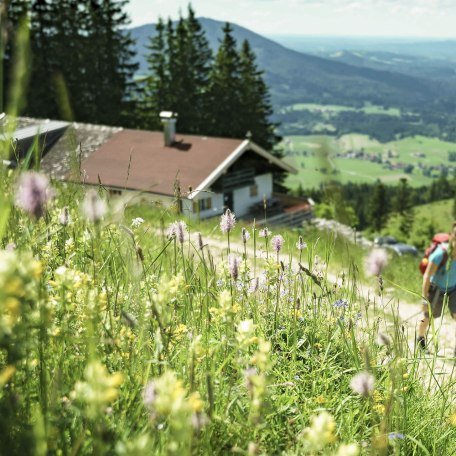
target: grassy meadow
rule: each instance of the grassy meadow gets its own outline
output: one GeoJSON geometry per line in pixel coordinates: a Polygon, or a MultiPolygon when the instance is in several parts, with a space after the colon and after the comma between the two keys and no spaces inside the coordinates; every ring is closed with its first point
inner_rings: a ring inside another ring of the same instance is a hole
{"type": "Polygon", "coordinates": [[[320,235],[310,228],[297,232],[276,229],[270,234],[232,220],[186,221],[168,209],[125,208],[122,200],[106,201],[104,191],[47,182],[41,175],[2,171],[0,210],[0,454],[124,455],[181,454],[388,455],[448,455],[456,453],[456,407],[453,394],[454,380],[424,380],[419,357],[411,350],[397,322],[387,322],[375,311],[382,306],[382,293],[364,301],[357,292],[365,251],[329,234],[320,235]],[[339,277],[335,285],[329,272],[339,277]]]}
{"type": "Polygon", "coordinates": [[[286,183],[291,188],[297,188],[298,184],[305,188],[318,187],[321,182],[328,179],[336,179],[342,183],[353,182],[358,183],[365,182],[372,183],[379,179],[388,184],[397,184],[401,178],[406,177],[412,186],[430,185],[432,178],[423,175],[419,169],[415,168],[411,174],[407,174],[401,169],[386,170],[383,164],[375,163],[362,159],[351,159],[336,157],[336,153],[344,153],[351,151],[363,149],[366,153],[386,155],[389,151],[396,156],[391,161],[416,165],[418,161],[427,166],[443,164],[449,166],[448,152],[456,151],[456,144],[435,138],[419,136],[404,138],[386,143],[382,143],[365,135],[353,133],[338,138],[324,135],[290,136],[286,137],[282,145],[286,155],[285,161],[297,168],[298,174],[289,176],[286,183]],[[330,151],[330,170],[328,164],[322,164],[319,155],[321,144],[326,144],[330,151]],[[322,167],[328,168],[326,173],[321,172],[322,167]],[[416,157],[418,153],[423,153],[425,157],[416,157]]]}

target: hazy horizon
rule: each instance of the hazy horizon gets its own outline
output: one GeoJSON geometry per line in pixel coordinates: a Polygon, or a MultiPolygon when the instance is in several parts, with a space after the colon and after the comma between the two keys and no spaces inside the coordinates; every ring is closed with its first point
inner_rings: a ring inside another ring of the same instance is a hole
{"type": "MultiPolygon", "coordinates": [[[[210,17],[215,20],[232,22],[265,36],[283,35],[283,30],[287,30],[287,36],[312,37],[386,38],[437,39],[456,39],[456,1],[452,0],[368,0],[291,0],[284,6],[282,0],[242,0],[236,3],[229,0],[192,0],[192,5],[198,17],[210,17]]],[[[127,9],[132,21],[131,26],[135,27],[157,22],[159,17],[177,19],[180,13],[185,14],[190,0],[130,0],[127,9]]]]}

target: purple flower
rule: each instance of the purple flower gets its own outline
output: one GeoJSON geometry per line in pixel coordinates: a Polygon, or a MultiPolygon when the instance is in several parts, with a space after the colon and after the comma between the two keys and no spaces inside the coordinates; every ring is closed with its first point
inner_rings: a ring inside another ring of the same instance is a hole
{"type": "Polygon", "coordinates": [[[225,213],[221,216],[220,223],[220,228],[223,234],[224,233],[229,233],[234,227],[236,222],[236,218],[234,214],[229,210],[231,209],[227,209],[225,213]]]}
{"type": "Polygon", "coordinates": [[[235,281],[238,279],[239,273],[239,265],[240,261],[239,258],[234,255],[230,255],[229,258],[229,268],[232,279],[235,281]]]}
{"type": "Polygon", "coordinates": [[[367,372],[360,372],[353,377],[350,383],[350,386],[353,391],[358,394],[366,397],[372,394],[374,390],[375,382],[373,375],[367,372]]]}
{"type": "Polygon", "coordinates": [[[157,389],[155,381],[152,381],[148,382],[144,389],[143,394],[143,402],[146,407],[152,414],[153,417],[155,413],[155,411],[154,413],[155,405],[155,404],[157,400],[157,389]]]}
{"type": "Polygon", "coordinates": [[[48,202],[53,199],[55,193],[51,186],[48,178],[46,175],[36,172],[31,171],[22,173],[20,177],[17,185],[15,202],[17,206],[32,216],[37,219],[43,216],[48,202]]]}
{"type": "Polygon", "coordinates": [[[99,197],[98,193],[94,189],[90,189],[86,194],[82,206],[83,214],[87,220],[95,223],[101,220],[104,216],[107,210],[105,201],[99,197]]]}
{"type": "Polygon", "coordinates": [[[381,274],[387,263],[388,259],[387,252],[383,249],[373,249],[369,255],[366,259],[366,270],[369,275],[378,276],[381,274]]]}
{"type": "Polygon", "coordinates": [[[336,301],[335,301],[333,305],[334,307],[341,308],[341,307],[346,308],[348,307],[348,301],[344,299],[340,299],[336,301]]]}
{"type": "Polygon", "coordinates": [[[397,432],[392,432],[388,434],[388,437],[390,440],[401,439],[401,440],[405,438],[405,435],[403,433],[397,432]]]}
{"type": "Polygon", "coordinates": [[[259,231],[259,235],[260,237],[264,237],[266,238],[272,234],[272,232],[266,227],[259,231]]]}
{"type": "Polygon", "coordinates": [[[302,236],[299,236],[298,242],[296,244],[296,248],[301,251],[307,247],[307,245],[303,240],[302,236]]]}
{"type": "Polygon", "coordinates": [[[280,235],[276,235],[271,239],[271,243],[274,250],[278,253],[281,249],[283,245],[284,240],[282,236],[280,235]]]}
{"type": "Polygon", "coordinates": [[[242,240],[245,245],[250,238],[250,233],[244,228],[242,228],[242,240]]]}

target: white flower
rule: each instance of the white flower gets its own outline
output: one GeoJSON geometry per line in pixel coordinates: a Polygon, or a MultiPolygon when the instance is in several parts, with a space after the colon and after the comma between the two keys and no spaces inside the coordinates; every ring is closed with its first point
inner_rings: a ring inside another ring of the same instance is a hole
{"type": "Polygon", "coordinates": [[[367,372],[360,372],[353,377],[350,383],[351,389],[356,393],[367,397],[374,391],[375,381],[374,376],[367,372]]]}
{"type": "Polygon", "coordinates": [[[144,219],[140,218],[142,217],[137,217],[133,219],[132,220],[131,225],[133,228],[137,228],[138,227],[143,223],[144,223],[144,219]]]}

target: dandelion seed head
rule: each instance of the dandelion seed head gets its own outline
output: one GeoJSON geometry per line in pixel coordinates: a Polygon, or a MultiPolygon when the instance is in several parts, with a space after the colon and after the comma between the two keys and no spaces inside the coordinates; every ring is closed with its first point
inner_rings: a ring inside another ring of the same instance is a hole
{"type": "Polygon", "coordinates": [[[380,275],[387,264],[388,258],[387,252],[383,249],[373,249],[369,255],[366,259],[366,270],[369,275],[376,276],[380,275]]]}
{"type": "Polygon", "coordinates": [[[91,222],[98,222],[103,218],[106,213],[107,209],[105,201],[99,197],[98,193],[94,189],[90,189],[86,194],[82,206],[83,213],[86,219],[91,222]]]}
{"type": "Polygon", "coordinates": [[[49,178],[44,174],[32,171],[21,173],[16,189],[15,200],[16,206],[20,208],[36,219],[41,218],[44,214],[47,203],[53,199],[56,194],[50,185],[49,178]]]}
{"type": "Polygon", "coordinates": [[[272,247],[278,254],[282,248],[284,241],[283,237],[280,235],[274,235],[271,240],[272,247]]]}
{"type": "Polygon", "coordinates": [[[350,386],[353,391],[358,394],[366,397],[372,394],[374,390],[375,382],[373,375],[367,372],[360,372],[353,377],[350,383],[350,386]]]}
{"type": "Polygon", "coordinates": [[[225,213],[221,216],[220,221],[220,228],[223,234],[224,233],[229,233],[234,227],[236,223],[236,218],[234,213],[232,213],[230,209],[227,209],[225,213]]]}

